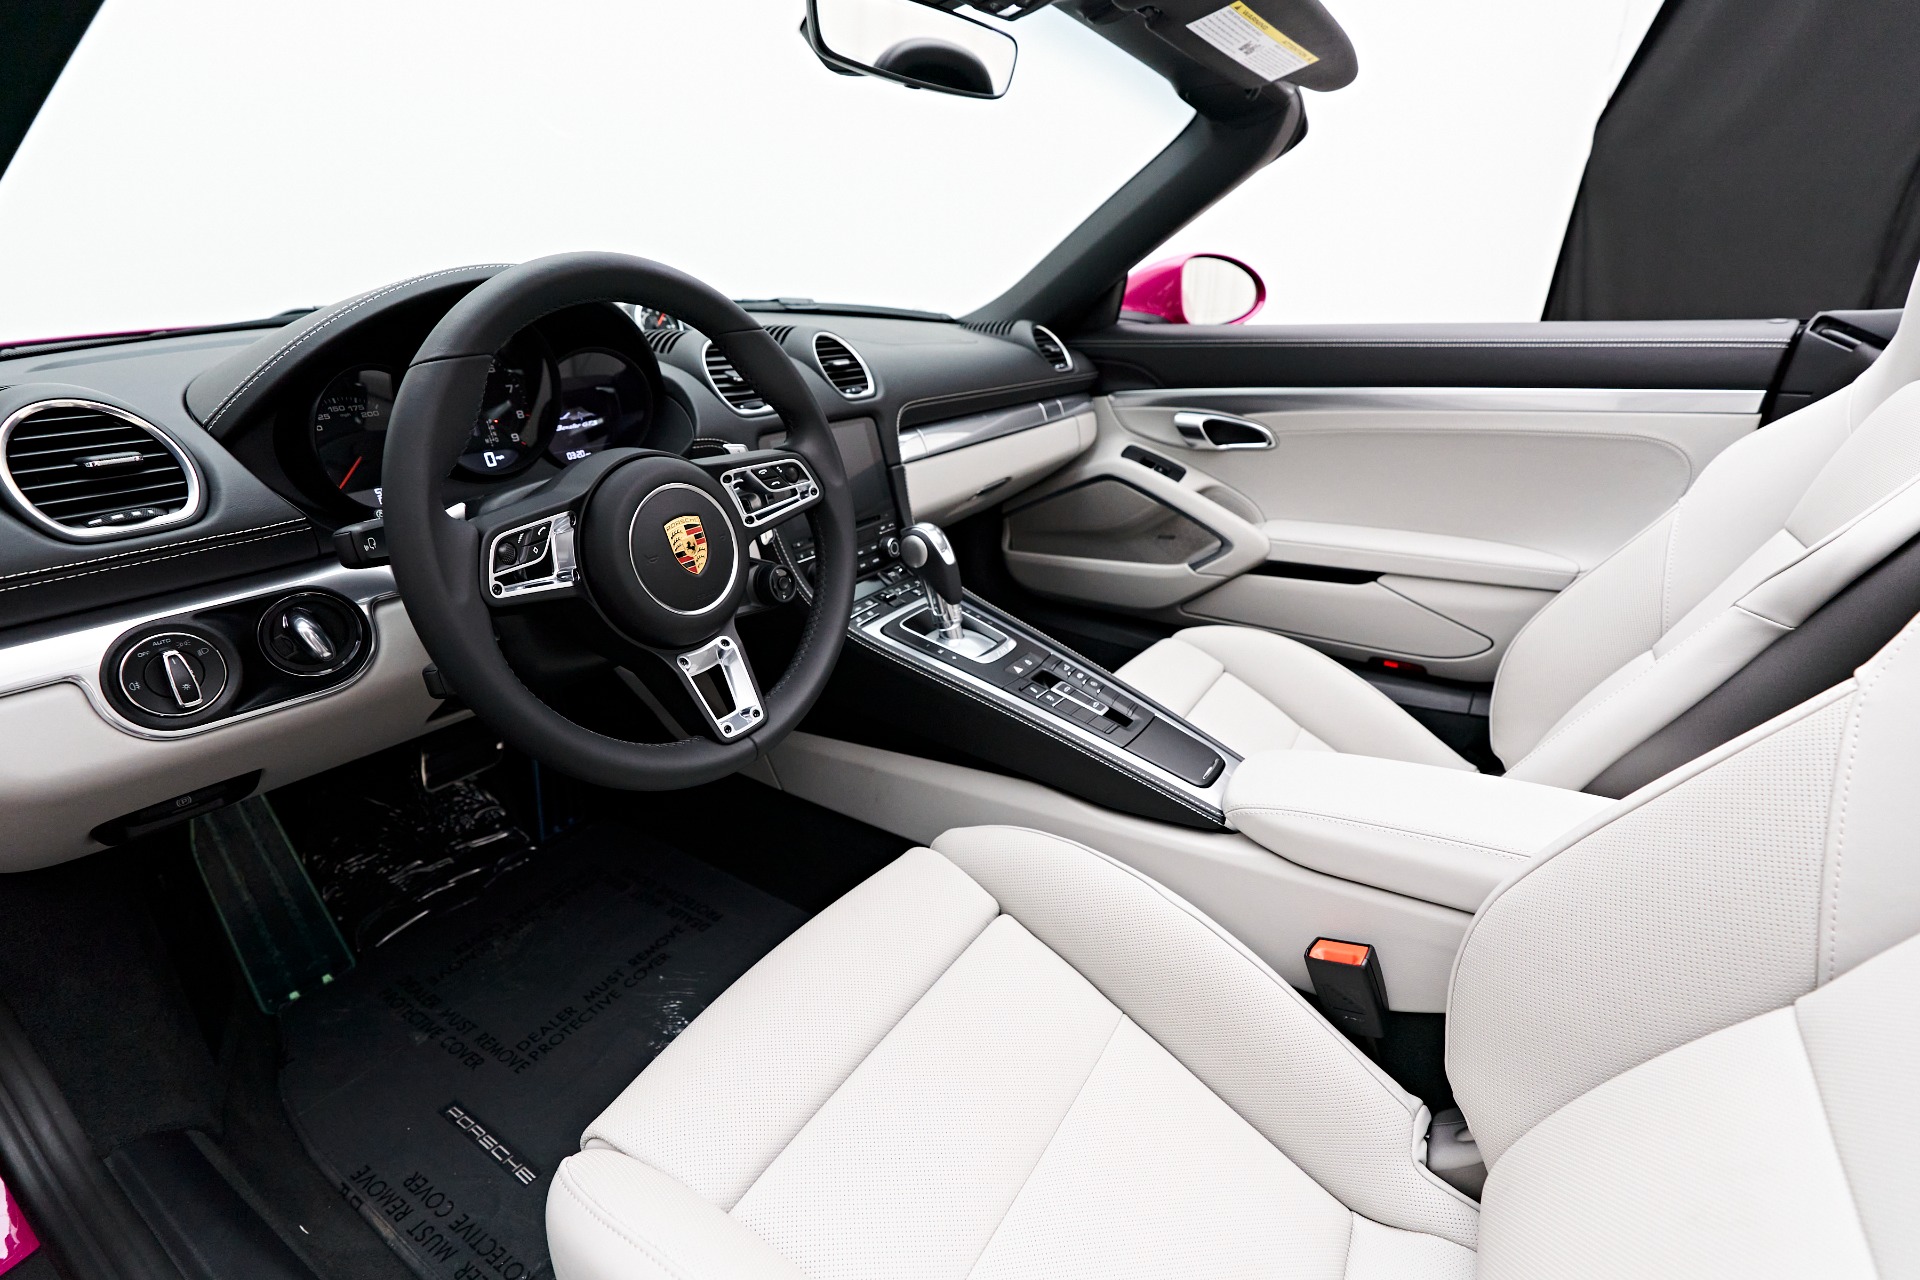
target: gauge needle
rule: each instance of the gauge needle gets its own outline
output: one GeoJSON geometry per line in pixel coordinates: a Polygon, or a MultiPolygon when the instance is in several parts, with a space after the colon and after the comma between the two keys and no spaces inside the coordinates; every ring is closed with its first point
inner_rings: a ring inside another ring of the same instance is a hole
{"type": "Polygon", "coordinates": [[[363,460],[365,455],[359,455],[354,461],[340,482],[338,488],[343,491],[363,460]]]}

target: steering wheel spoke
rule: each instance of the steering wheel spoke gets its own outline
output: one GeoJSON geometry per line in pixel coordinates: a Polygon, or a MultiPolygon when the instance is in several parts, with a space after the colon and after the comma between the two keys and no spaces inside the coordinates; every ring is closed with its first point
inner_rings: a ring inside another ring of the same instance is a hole
{"type": "Polygon", "coordinates": [[[733,742],[746,738],[765,723],[766,716],[759,689],[736,628],[730,623],[720,635],[699,647],[664,656],[705,716],[709,733],[718,742],[733,742]]]}
{"type": "Polygon", "coordinates": [[[823,499],[823,489],[810,461],[797,452],[781,449],[767,449],[741,454],[730,454],[697,460],[697,464],[714,476],[731,498],[742,527],[752,532],[778,525],[817,506],[823,499]]]}

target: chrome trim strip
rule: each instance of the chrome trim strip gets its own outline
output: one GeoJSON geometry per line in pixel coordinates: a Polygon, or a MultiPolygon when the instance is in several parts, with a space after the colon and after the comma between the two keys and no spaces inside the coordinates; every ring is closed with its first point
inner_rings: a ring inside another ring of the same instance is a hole
{"type": "Polygon", "coordinates": [[[1141,390],[1116,392],[1109,397],[1115,410],[1163,408],[1213,410],[1234,414],[1324,411],[1421,411],[1759,414],[1767,392],[1763,390],[1563,388],[1293,387],[1240,387],[1141,390]]]}
{"type": "Polygon", "coordinates": [[[33,402],[11,413],[0,426],[0,483],[20,514],[54,536],[75,542],[94,542],[131,537],[193,522],[203,512],[205,488],[198,466],[192,456],[164,429],[126,410],[97,401],[71,398],[54,398],[33,402]],[[172,456],[183,472],[189,489],[184,506],[176,512],[136,524],[87,529],[64,525],[44,513],[23,494],[4,458],[14,431],[30,416],[44,409],[86,409],[114,417],[150,435],[172,456]]]}
{"type": "Polygon", "coordinates": [[[390,567],[350,569],[330,561],[321,567],[280,573],[175,602],[171,607],[130,611],[103,622],[68,631],[39,635],[10,644],[0,643],[0,697],[64,683],[78,685],[102,720],[128,736],[157,741],[173,740],[209,732],[346,691],[363,678],[372,665],[380,638],[373,617],[375,605],[399,597],[390,567]],[[194,612],[257,597],[318,589],[331,590],[354,602],[365,616],[370,636],[364,661],[354,675],[341,684],[205,724],[174,730],[151,729],[126,720],[109,703],[99,685],[101,668],[115,643],[132,630],[194,612]]]}
{"type": "Polygon", "coordinates": [[[908,463],[1078,416],[1092,411],[1092,399],[1083,395],[1069,398],[1034,402],[941,421],[914,428],[904,428],[899,433],[902,463],[908,463]]]}

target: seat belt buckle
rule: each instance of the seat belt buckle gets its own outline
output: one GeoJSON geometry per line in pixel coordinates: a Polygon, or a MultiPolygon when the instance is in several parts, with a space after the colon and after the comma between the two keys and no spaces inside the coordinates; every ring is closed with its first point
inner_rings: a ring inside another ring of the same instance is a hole
{"type": "Polygon", "coordinates": [[[1384,1035],[1384,1013],[1388,1004],[1376,949],[1368,944],[1317,937],[1305,953],[1305,963],[1317,1000],[1328,1019],[1349,1035],[1377,1039],[1384,1035]]]}

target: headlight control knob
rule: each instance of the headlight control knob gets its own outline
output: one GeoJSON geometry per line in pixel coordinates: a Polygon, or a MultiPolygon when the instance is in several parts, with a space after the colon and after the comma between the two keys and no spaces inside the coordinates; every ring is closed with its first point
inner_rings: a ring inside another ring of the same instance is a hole
{"type": "Polygon", "coordinates": [[[140,636],[124,652],[115,669],[118,692],[140,712],[167,720],[187,719],[214,709],[226,693],[234,673],[220,645],[212,637],[185,629],[160,630],[140,636]]]}

